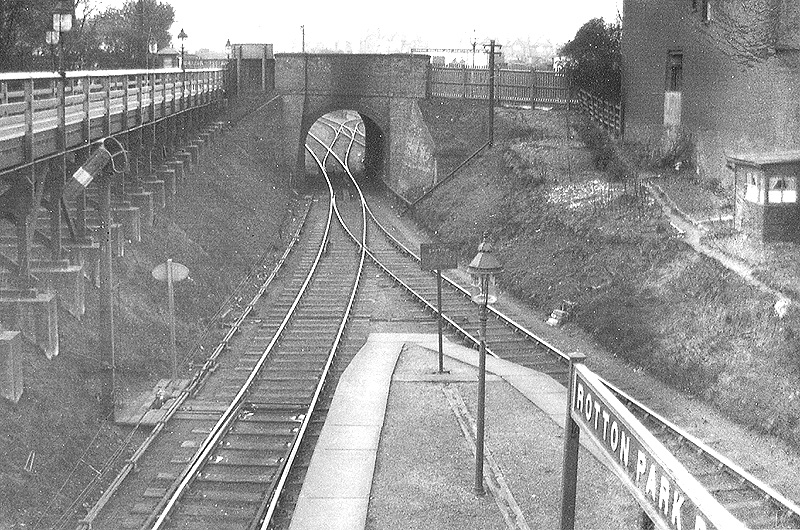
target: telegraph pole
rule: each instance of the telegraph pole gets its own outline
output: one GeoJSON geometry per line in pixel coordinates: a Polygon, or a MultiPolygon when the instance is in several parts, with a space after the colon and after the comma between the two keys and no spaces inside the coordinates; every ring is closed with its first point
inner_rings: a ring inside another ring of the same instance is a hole
{"type": "Polygon", "coordinates": [[[301,44],[301,50],[304,55],[305,51],[305,29],[304,25],[301,25],[301,33],[302,37],[301,44]]]}
{"type": "MultiPolygon", "coordinates": [[[[489,85],[488,89],[489,111],[489,147],[493,147],[494,125],[494,97],[495,75],[495,49],[503,46],[499,44],[496,44],[494,39],[491,39],[488,46],[490,55],[489,60],[489,85]]],[[[484,44],[484,48],[488,47],[484,44]]]]}

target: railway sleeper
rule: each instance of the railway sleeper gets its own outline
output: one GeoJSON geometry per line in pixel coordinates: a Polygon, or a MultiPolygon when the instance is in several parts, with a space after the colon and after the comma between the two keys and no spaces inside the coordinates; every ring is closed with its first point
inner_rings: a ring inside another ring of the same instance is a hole
{"type": "Polygon", "coordinates": [[[251,474],[210,471],[203,470],[196,479],[196,483],[220,483],[233,485],[238,484],[270,484],[277,469],[271,469],[270,472],[265,472],[266,470],[259,468],[258,472],[251,474]]]}
{"type": "Polygon", "coordinates": [[[207,459],[205,470],[213,471],[218,469],[231,468],[255,469],[272,468],[278,465],[281,460],[284,452],[282,448],[276,455],[265,454],[261,451],[236,449],[227,447],[218,450],[207,459]]]}
{"type": "Polygon", "coordinates": [[[197,499],[193,501],[183,501],[177,508],[171,520],[175,520],[179,517],[184,518],[198,518],[200,521],[190,523],[186,528],[221,528],[216,524],[220,523],[228,525],[228,528],[237,528],[240,530],[246,527],[242,524],[249,522],[253,515],[254,511],[254,506],[249,503],[239,505],[228,503],[219,505],[197,499]],[[212,521],[211,519],[218,519],[213,521],[214,526],[208,526],[212,521]]]}

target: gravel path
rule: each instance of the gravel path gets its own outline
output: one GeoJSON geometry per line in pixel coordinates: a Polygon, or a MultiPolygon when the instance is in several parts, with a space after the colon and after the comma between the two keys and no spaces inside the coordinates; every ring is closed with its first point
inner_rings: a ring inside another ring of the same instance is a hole
{"type": "MultiPolygon", "coordinates": [[[[436,353],[417,346],[405,347],[396,367],[380,444],[366,529],[503,529],[507,527],[491,495],[478,497],[473,493],[474,475],[474,455],[458,425],[444,393],[445,385],[455,387],[475,417],[477,369],[448,357],[445,365],[460,382],[430,382],[430,371],[436,370],[436,353]]],[[[498,465],[530,528],[557,528],[559,524],[563,429],[507,383],[495,377],[488,377],[487,382],[486,421],[487,428],[486,447],[498,465]]],[[[582,449],[579,470],[577,528],[599,530],[637,527],[639,510],[634,500],[607,470],[582,449]]]]}

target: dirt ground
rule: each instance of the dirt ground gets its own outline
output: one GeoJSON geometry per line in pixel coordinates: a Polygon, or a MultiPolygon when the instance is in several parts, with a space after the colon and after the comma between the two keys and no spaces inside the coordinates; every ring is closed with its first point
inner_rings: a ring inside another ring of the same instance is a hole
{"type": "MultiPolygon", "coordinates": [[[[611,355],[658,378],[663,383],[711,406],[753,432],[775,435],[796,447],[800,441],[800,416],[793,408],[800,371],[799,343],[800,319],[793,306],[782,318],[774,311],[775,297],[761,291],[715,261],[693,251],[671,225],[658,204],[634,182],[610,184],[576,136],[580,118],[563,111],[501,109],[497,116],[496,147],[421,204],[416,218],[435,238],[458,247],[465,262],[471,258],[484,231],[494,243],[505,269],[499,280],[502,286],[532,308],[546,314],[566,299],[577,304],[571,323],[611,355]]],[[[694,215],[712,217],[726,211],[725,193],[681,180],[678,175],[665,188],[677,190],[675,200],[694,215]]],[[[761,275],[795,278],[796,259],[778,259],[786,244],[765,250],[753,246],[761,275]]]]}

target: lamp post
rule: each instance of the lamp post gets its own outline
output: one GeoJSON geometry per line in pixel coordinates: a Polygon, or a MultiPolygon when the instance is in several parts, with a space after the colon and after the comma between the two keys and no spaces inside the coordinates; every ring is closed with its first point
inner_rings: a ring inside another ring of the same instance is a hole
{"type": "Polygon", "coordinates": [[[227,60],[230,61],[231,55],[232,46],[230,40],[231,39],[227,39],[225,46],[226,56],[227,56],[227,60]]]}
{"type": "Polygon", "coordinates": [[[57,39],[48,32],[48,43],[54,39],[59,46],[58,69],[59,74],[64,77],[63,56],[63,34],[72,30],[73,26],[73,3],[69,0],[56,0],[53,16],[53,31],[58,33],[57,39]]]}
{"type": "Polygon", "coordinates": [[[55,47],[59,44],[60,40],[60,33],[54,30],[50,30],[46,32],[46,43],[50,46],[53,65],[53,70],[58,72],[59,68],[56,56],[55,47]]]}
{"type": "Polygon", "coordinates": [[[475,30],[473,30],[473,39],[471,45],[472,43],[472,67],[474,70],[475,66],[475,57],[477,42],[477,40],[475,36],[475,30]]]}
{"type": "Polygon", "coordinates": [[[185,70],[184,55],[184,40],[188,38],[188,36],[184,31],[182,27],[177,37],[181,42],[181,57],[180,61],[182,70],[185,70]]]}
{"type": "Polygon", "coordinates": [[[475,478],[474,491],[476,495],[484,495],[483,475],[485,419],[486,341],[487,307],[489,303],[496,302],[496,297],[489,291],[494,289],[494,275],[502,272],[503,268],[499,261],[493,256],[493,248],[487,240],[488,235],[484,234],[482,242],[478,245],[478,252],[468,266],[468,271],[473,279],[473,286],[478,288],[471,300],[480,305],[479,360],[477,411],[476,456],[475,478]]]}
{"type": "Polygon", "coordinates": [[[152,62],[154,68],[156,66],[155,57],[158,51],[158,44],[156,40],[151,37],[148,41],[148,51],[147,66],[149,70],[151,62],[152,62]],[[154,59],[151,60],[151,55],[154,59]]]}

